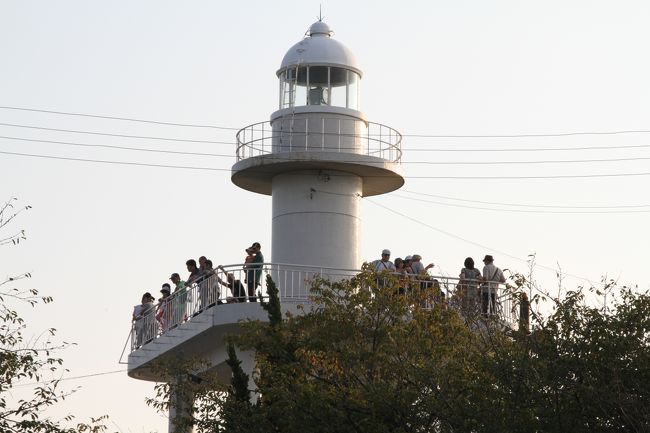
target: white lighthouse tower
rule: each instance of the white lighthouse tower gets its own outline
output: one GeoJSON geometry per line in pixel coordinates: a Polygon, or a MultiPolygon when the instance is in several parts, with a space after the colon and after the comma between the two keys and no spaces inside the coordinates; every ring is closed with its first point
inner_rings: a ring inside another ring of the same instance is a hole
{"type": "MultiPolygon", "coordinates": [[[[272,196],[272,262],[254,271],[246,264],[220,266],[215,273],[169,297],[156,314],[152,311],[134,321],[130,333],[131,350],[128,356],[128,373],[132,378],[170,383],[169,433],[185,433],[192,430],[177,422],[192,412],[193,395],[181,391],[189,376],[198,377],[209,372],[226,384],[232,378],[224,336],[241,332],[241,320],[268,320],[268,315],[259,304],[235,288],[235,284],[253,278],[261,280],[261,291],[265,292],[265,280],[262,273],[270,273],[279,288],[283,312],[300,313],[307,298],[310,279],[316,275],[334,278],[355,274],[360,268],[361,197],[386,193],[400,188],[404,181],[399,169],[401,154],[401,134],[389,127],[368,121],[360,109],[360,83],[362,73],[352,52],[334,38],[328,25],[320,20],[310,26],[305,38],[289,49],[278,70],[279,86],[278,110],[272,113],[270,121],[257,123],[241,129],[237,135],[237,161],[232,168],[232,181],[242,189],[272,196]],[[202,360],[202,370],[189,372],[174,366],[181,360],[202,360]],[[258,272],[260,276],[251,277],[251,272],[258,272]]],[[[242,367],[253,380],[254,356],[251,352],[238,352],[242,367]]]]}
{"type": "MultiPolygon", "coordinates": [[[[232,168],[231,181],[243,189],[272,196],[272,259],[253,268],[250,263],[219,266],[215,272],[173,294],[154,311],[136,317],[130,333],[131,349],[128,356],[128,375],[136,379],[169,383],[169,433],[190,433],[192,427],[180,422],[192,415],[194,398],[191,385],[206,374],[225,384],[231,382],[232,372],[227,360],[226,336],[243,332],[242,320],[268,321],[268,314],[241,283],[259,283],[262,294],[266,291],[265,276],[270,275],[276,283],[283,313],[302,314],[309,309],[308,289],[315,275],[335,279],[356,274],[360,266],[361,197],[386,193],[400,188],[405,183],[399,168],[401,153],[401,134],[389,127],[368,121],[360,109],[360,84],[362,73],[353,54],[343,45],[332,38],[332,32],[325,22],[319,21],[310,26],[305,38],[289,49],[278,70],[279,86],[278,109],[271,114],[270,120],[245,127],[237,133],[237,161],[232,168]],[[199,366],[183,364],[188,360],[200,360],[199,366]]],[[[499,314],[508,328],[513,329],[516,322],[511,295],[499,294],[499,314]]],[[[249,389],[254,389],[255,353],[241,350],[236,354],[250,380],[249,389]]],[[[444,277],[444,287],[453,287],[459,280],[444,277]]],[[[528,317],[526,306],[522,317],[528,317]]]]}
{"type": "Polygon", "coordinates": [[[399,188],[405,183],[399,168],[401,153],[401,134],[388,126],[369,122],[360,109],[360,84],[362,73],[353,52],[332,37],[332,31],[326,23],[319,21],[311,25],[304,38],[289,49],[276,73],[279,80],[278,110],[272,113],[270,121],[252,124],[237,133],[237,161],[232,168],[232,182],[247,190],[272,196],[272,259],[273,263],[311,266],[323,269],[359,269],[361,262],[359,249],[361,225],[360,197],[388,193],[399,188]]]}

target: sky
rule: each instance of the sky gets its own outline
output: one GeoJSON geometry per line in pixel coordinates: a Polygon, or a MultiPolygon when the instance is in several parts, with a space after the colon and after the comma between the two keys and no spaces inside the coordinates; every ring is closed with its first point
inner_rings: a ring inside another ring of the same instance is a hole
{"type": "MultiPolygon", "coordinates": [[[[285,53],[318,17],[320,2],[112,1],[0,1],[0,153],[0,169],[0,201],[18,196],[20,204],[33,206],[6,230],[25,229],[29,238],[17,247],[0,247],[0,277],[29,272],[34,276],[14,285],[54,296],[53,305],[20,309],[34,333],[53,326],[62,340],[77,343],[62,353],[70,379],[61,383],[80,390],[50,412],[52,416],[110,414],[109,428],[122,432],[165,432],[168,420],[145,405],[144,398],[153,396],[153,384],[129,378],[118,361],[130,328],[130,313],[145,289],[157,293],[172,271],[183,273],[186,259],[206,255],[216,264],[240,263],[242,249],[258,240],[270,262],[271,198],[242,190],[230,183],[236,130],[267,119],[277,108],[277,70],[285,53]],[[147,120],[196,126],[181,126],[31,111],[25,109],[147,120]],[[114,134],[172,139],[125,138],[114,134]],[[111,136],[34,128],[104,133],[111,136]],[[140,151],[102,147],[113,146],[147,149],[140,151]],[[158,152],[162,151],[214,154],[196,155],[158,152]],[[151,165],[182,166],[196,169],[155,167],[151,165]]],[[[361,109],[371,121],[389,125],[403,134],[403,169],[407,180],[400,191],[363,200],[363,260],[378,259],[382,248],[391,248],[394,257],[420,253],[436,275],[457,276],[465,258],[492,254],[500,267],[525,273],[529,254],[537,255],[534,276],[543,290],[556,290],[558,266],[562,269],[564,288],[596,284],[604,277],[645,290],[650,289],[645,250],[650,240],[648,187],[650,183],[650,64],[646,55],[650,32],[650,4],[643,1],[465,1],[324,1],[322,14],[337,38],[354,52],[364,73],[361,83],[361,109]]]]}

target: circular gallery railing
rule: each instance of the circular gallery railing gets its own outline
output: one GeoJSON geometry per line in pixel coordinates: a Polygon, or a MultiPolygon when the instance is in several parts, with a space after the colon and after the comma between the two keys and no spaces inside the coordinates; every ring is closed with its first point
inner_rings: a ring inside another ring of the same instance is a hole
{"type": "Polygon", "coordinates": [[[348,153],[378,157],[392,163],[400,163],[402,154],[401,149],[402,136],[398,131],[386,125],[349,118],[319,117],[287,117],[277,119],[272,122],[264,121],[247,126],[237,132],[237,161],[247,158],[275,153],[292,152],[333,152],[348,153]]]}
{"type": "MultiPolygon", "coordinates": [[[[312,285],[316,278],[338,281],[351,278],[362,271],[353,269],[339,269],[275,263],[254,264],[241,264],[220,266],[201,280],[171,294],[168,298],[140,309],[132,325],[129,348],[134,351],[173,329],[193,320],[209,309],[216,308],[229,308],[229,305],[267,299],[266,276],[270,274],[278,289],[278,294],[281,302],[308,302],[312,285]]],[[[470,310],[497,317],[507,328],[516,329],[520,317],[516,294],[506,285],[494,282],[484,283],[478,281],[439,276],[399,274],[394,276],[378,274],[377,287],[388,287],[396,283],[387,281],[398,277],[400,292],[427,291],[437,295],[427,298],[425,307],[432,308],[439,305],[445,308],[455,308],[462,312],[470,310]],[[486,290],[489,296],[485,303],[477,295],[471,299],[464,297],[464,293],[486,290]]]]}

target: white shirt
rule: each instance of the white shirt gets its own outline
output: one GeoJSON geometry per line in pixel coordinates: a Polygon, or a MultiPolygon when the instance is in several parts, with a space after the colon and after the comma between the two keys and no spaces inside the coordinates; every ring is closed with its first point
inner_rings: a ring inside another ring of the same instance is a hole
{"type": "Polygon", "coordinates": [[[390,272],[395,272],[396,268],[392,261],[387,261],[377,260],[373,263],[376,272],[380,272],[386,270],[390,272]]]}
{"type": "MultiPolygon", "coordinates": [[[[483,277],[485,280],[500,283],[504,283],[506,280],[502,270],[497,267],[492,263],[488,263],[490,264],[485,265],[483,269],[483,277]]],[[[491,287],[496,287],[496,285],[491,285],[491,287]]]]}

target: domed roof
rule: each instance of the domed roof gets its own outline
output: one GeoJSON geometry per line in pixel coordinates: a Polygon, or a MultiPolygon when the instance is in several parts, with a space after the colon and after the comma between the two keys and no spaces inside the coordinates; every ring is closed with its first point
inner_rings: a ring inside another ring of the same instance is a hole
{"type": "Polygon", "coordinates": [[[332,31],[328,25],[320,20],[311,25],[305,38],[290,48],[285,55],[282,61],[278,75],[285,67],[300,65],[314,65],[337,66],[353,70],[362,75],[355,56],[346,46],[331,37],[332,31]]]}

